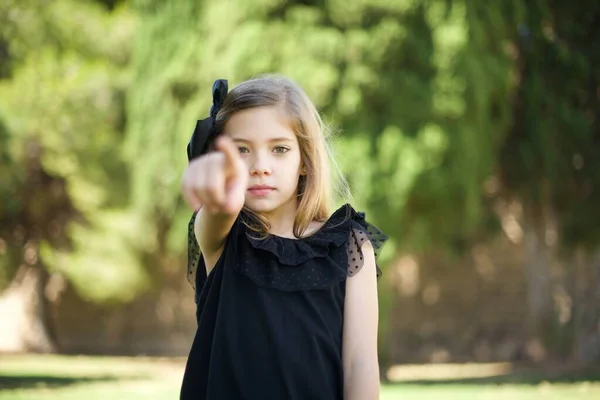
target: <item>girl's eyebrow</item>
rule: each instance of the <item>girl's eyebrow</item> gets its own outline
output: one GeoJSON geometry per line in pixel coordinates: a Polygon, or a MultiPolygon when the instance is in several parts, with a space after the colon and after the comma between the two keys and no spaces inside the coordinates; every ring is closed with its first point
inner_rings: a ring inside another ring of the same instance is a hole
{"type": "MultiPolygon", "coordinates": [[[[275,138],[269,139],[269,142],[293,142],[293,140],[289,138],[285,137],[277,137],[275,138]]],[[[232,137],[232,140],[235,142],[251,143],[252,141],[241,138],[232,137]]]]}

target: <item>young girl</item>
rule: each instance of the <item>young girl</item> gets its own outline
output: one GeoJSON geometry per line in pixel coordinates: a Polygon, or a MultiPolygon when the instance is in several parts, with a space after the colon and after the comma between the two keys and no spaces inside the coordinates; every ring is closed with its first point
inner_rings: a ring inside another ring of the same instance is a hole
{"type": "Polygon", "coordinates": [[[302,90],[287,78],[267,76],[244,82],[227,94],[226,81],[217,81],[213,90],[215,101],[209,118],[198,123],[191,148],[200,149],[201,155],[191,161],[184,174],[182,190],[187,203],[197,211],[191,224],[195,237],[190,247],[200,246],[197,259],[192,257],[190,274],[197,265],[195,279],[198,327],[187,363],[181,390],[181,399],[235,400],[240,399],[326,399],[369,400],[379,398],[379,371],[377,353],[377,330],[378,320],[376,256],[386,237],[348,204],[330,213],[332,197],[328,146],[319,113],[302,90]]]}

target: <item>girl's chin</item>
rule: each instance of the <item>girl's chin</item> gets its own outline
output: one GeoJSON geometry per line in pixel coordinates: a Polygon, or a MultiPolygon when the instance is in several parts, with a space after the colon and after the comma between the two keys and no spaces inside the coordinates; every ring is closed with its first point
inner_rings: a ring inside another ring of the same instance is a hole
{"type": "Polygon", "coordinates": [[[255,212],[262,213],[270,213],[283,207],[289,207],[294,198],[293,197],[287,200],[282,200],[281,196],[274,197],[270,196],[266,197],[258,197],[246,196],[245,202],[244,206],[255,212]]]}
{"type": "Polygon", "coordinates": [[[262,198],[255,198],[251,199],[246,199],[245,206],[251,210],[257,212],[268,212],[273,210],[277,208],[277,204],[270,199],[262,198]]]}

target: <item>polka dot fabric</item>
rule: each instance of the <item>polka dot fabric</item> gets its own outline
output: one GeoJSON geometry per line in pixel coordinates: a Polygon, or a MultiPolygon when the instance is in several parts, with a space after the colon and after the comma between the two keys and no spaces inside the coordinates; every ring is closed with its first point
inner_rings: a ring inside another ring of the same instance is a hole
{"type": "MultiPolygon", "coordinates": [[[[374,250],[376,259],[378,258],[383,246],[387,240],[387,236],[374,226],[365,222],[364,226],[360,224],[355,224],[352,228],[347,247],[348,263],[348,276],[353,276],[361,270],[364,264],[364,257],[362,251],[362,246],[366,241],[370,241],[374,250]]],[[[376,265],[377,275],[378,279],[382,274],[381,269],[376,265]]]]}
{"type": "Polygon", "coordinates": [[[331,254],[320,254],[316,252],[311,252],[309,257],[305,259],[305,253],[298,253],[297,263],[282,263],[277,255],[289,255],[302,247],[293,246],[292,239],[282,240],[278,237],[271,237],[273,241],[277,243],[279,251],[275,253],[270,252],[271,247],[263,247],[253,240],[249,243],[254,243],[258,247],[240,247],[241,263],[234,266],[235,270],[249,278],[257,285],[266,288],[290,291],[326,289],[343,280],[346,276],[346,272],[335,259],[345,255],[345,248],[341,246],[331,248],[331,254]],[[336,253],[340,256],[335,257],[336,253]]]}
{"type": "Polygon", "coordinates": [[[188,245],[187,268],[187,278],[189,282],[194,290],[198,287],[202,287],[206,280],[206,269],[204,265],[199,246],[195,237],[194,226],[195,220],[197,213],[193,213],[188,225],[188,245]]]}

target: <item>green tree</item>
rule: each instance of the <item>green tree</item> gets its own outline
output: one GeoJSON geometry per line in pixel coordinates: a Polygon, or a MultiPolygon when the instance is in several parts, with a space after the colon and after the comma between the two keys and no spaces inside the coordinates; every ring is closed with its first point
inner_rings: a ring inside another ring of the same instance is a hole
{"type": "MultiPolygon", "coordinates": [[[[124,118],[124,91],[127,79],[123,72],[128,60],[134,18],[124,8],[109,12],[101,3],[62,0],[53,2],[5,1],[0,6],[0,46],[3,59],[0,80],[0,159],[2,163],[0,187],[0,242],[2,287],[14,292],[27,282],[34,282],[21,291],[34,310],[29,317],[47,331],[51,329],[45,312],[47,299],[44,293],[52,283],[51,275],[65,276],[83,296],[99,301],[127,298],[132,273],[114,262],[130,261],[135,276],[136,260],[135,247],[126,241],[129,230],[117,229],[127,217],[123,210],[127,205],[127,175],[120,147],[124,118]]],[[[26,345],[34,349],[47,350],[53,347],[51,334],[39,336],[26,345]]]]}
{"type": "Polygon", "coordinates": [[[577,293],[575,287],[567,288],[574,300],[572,311],[582,319],[573,318],[561,326],[551,296],[555,282],[551,273],[552,264],[558,261],[568,276],[577,276],[575,255],[579,250],[590,255],[595,252],[599,243],[600,228],[596,222],[600,212],[595,205],[599,199],[597,187],[600,182],[599,161],[595,155],[600,151],[598,115],[600,104],[597,89],[600,85],[600,58],[595,50],[600,42],[600,33],[595,26],[600,17],[600,5],[591,1],[577,8],[563,1],[550,0],[545,2],[528,4],[521,9],[513,23],[512,39],[516,49],[516,74],[519,78],[513,104],[513,121],[498,158],[500,178],[507,195],[521,203],[523,208],[524,239],[528,241],[529,257],[527,264],[530,312],[536,331],[561,353],[572,355],[584,337],[594,331],[597,321],[584,313],[589,304],[580,298],[586,297],[585,292],[577,293]]]}
{"type": "MultiPolygon", "coordinates": [[[[568,3],[559,1],[498,3],[494,5],[455,1],[450,9],[463,15],[468,34],[450,69],[455,81],[460,82],[459,97],[461,106],[454,115],[448,114],[442,124],[448,145],[439,166],[420,175],[411,191],[405,212],[409,237],[418,238],[424,230],[426,247],[437,246],[461,250],[498,233],[503,218],[513,217],[518,221],[527,256],[525,271],[528,286],[529,332],[541,338],[563,355],[573,355],[576,343],[573,339],[597,324],[593,317],[580,315],[594,310],[575,301],[571,311],[581,316],[561,327],[552,294],[558,282],[552,276],[552,266],[558,263],[566,276],[577,275],[574,254],[593,254],[598,245],[597,209],[595,205],[598,181],[598,168],[595,153],[599,150],[597,113],[599,105],[597,90],[600,71],[594,49],[600,39],[594,25],[600,15],[598,5],[590,3],[583,7],[574,8],[568,3]],[[570,333],[579,322],[575,337],[570,333]]],[[[570,296],[575,299],[590,295],[570,287],[570,296]]]]}

